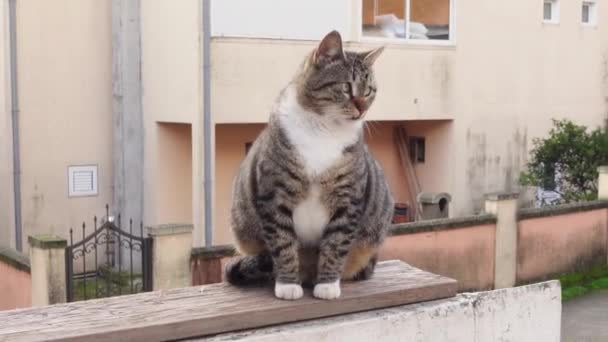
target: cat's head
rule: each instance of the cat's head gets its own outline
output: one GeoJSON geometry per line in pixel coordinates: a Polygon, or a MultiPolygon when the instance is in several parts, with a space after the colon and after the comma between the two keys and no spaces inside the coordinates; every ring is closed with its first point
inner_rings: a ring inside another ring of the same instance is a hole
{"type": "Polygon", "coordinates": [[[297,83],[298,89],[298,100],[304,108],[320,115],[324,115],[352,120],[361,120],[375,99],[377,88],[372,67],[376,59],[383,52],[383,47],[365,52],[356,52],[344,51],[340,34],[336,31],[332,31],[324,38],[303,64],[297,83]]]}

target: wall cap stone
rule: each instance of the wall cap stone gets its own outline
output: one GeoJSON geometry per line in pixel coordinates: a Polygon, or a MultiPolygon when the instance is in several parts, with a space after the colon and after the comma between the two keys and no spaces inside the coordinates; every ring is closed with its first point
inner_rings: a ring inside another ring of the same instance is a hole
{"type": "Polygon", "coordinates": [[[34,247],[44,249],[50,249],[63,248],[67,247],[67,240],[56,235],[48,234],[39,234],[41,235],[29,236],[28,241],[31,247],[34,247]]]}
{"type": "Polygon", "coordinates": [[[451,195],[445,192],[436,193],[430,192],[420,192],[416,197],[418,203],[431,204],[436,204],[440,202],[440,200],[445,199],[449,202],[453,201],[451,195]]]}
{"type": "Polygon", "coordinates": [[[520,210],[519,215],[519,219],[525,219],[538,218],[557,215],[602,209],[608,208],[608,201],[604,200],[595,200],[597,201],[581,202],[549,206],[538,208],[528,208],[520,210]]]}
{"type": "Polygon", "coordinates": [[[223,258],[224,257],[231,257],[237,255],[237,251],[235,246],[227,244],[228,245],[220,245],[205,247],[201,247],[193,248],[191,254],[193,259],[206,260],[223,258]]]}
{"type": "Polygon", "coordinates": [[[481,214],[483,215],[478,215],[454,218],[442,219],[434,219],[408,223],[396,224],[392,226],[389,232],[390,236],[410,234],[447,230],[452,229],[469,227],[488,224],[496,224],[497,220],[497,216],[490,214],[481,214]]]}
{"type": "Polygon", "coordinates": [[[518,199],[519,197],[519,193],[515,192],[497,192],[493,193],[489,193],[485,195],[485,199],[487,200],[496,201],[509,200],[514,199],[518,199]]]}
{"type": "Polygon", "coordinates": [[[157,236],[172,235],[190,233],[193,231],[193,224],[178,223],[176,224],[164,224],[146,227],[148,235],[153,236],[157,236]]]}
{"type": "Polygon", "coordinates": [[[22,271],[29,273],[31,272],[29,258],[25,255],[13,249],[8,247],[0,246],[0,261],[5,263],[22,271]]]}
{"type": "Polygon", "coordinates": [[[608,165],[604,165],[606,166],[599,166],[597,169],[598,173],[601,173],[608,174],[608,165]]]}

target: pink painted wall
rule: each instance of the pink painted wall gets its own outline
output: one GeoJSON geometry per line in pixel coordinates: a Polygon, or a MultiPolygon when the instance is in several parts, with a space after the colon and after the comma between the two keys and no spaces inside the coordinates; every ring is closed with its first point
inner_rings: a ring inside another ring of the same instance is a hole
{"type": "Polygon", "coordinates": [[[12,266],[0,261],[0,310],[6,310],[18,308],[31,307],[31,278],[29,273],[17,269],[12,266]]]}
{"type": "Polygon", "coordinates": [[[607,263],[607,249],[608,209],[599,209],[545,217],[526,219],[519,221],[517,261],[517,283],[523,283],[547,278],[555,274],[571,272],[601,263],[607,263]]]}
{"type": "Polygon", "coordinates": [[[388,238],[380,252],[380,260],[399,259],[421,269],[459,280],[459,291],[489,289],[493,288],[494,274],[495,244],[495,224],[484,225],[437,231],[393,236],[388,238]]]}

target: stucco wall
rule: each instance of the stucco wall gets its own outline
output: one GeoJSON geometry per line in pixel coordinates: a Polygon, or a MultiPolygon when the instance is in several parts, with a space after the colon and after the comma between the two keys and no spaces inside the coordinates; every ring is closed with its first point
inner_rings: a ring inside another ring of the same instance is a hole
{"type": "Polygon", "coordinates": [[[399,259],[418,268],[456,279],[459,283],[459,291],[487,289],[493,288],[494,276],[494,267],[495,225],[491,224],[483,225],[392,236],[388,238],[380,251],[380,260],[399,259]]]}
{"type": "Polygon", "coordinates": [[[163,123],[158,125],[158,160],[160,161],[157,167],[159,193],[163,195],[157,197],[157,214],[159,222],[176,223],[192,223],[193,216],[192,195],[193,191],[192,176],[192,130],[190,124],[163,123]]]}
{"type": "Polygon", "coordinates": [[[607,242],[608,218],[608,209],[600,209],[596,210],[560,215],[526,219],[519,221],[517,256],[517,282],[524,283],[547,278],[555,274],[571,272],[588,268],[592,266],[606,263],[608,252],[607,242]]]}
{"type": "Polygon", "coordinates": [[[110,1],[74,0],[44,1],[25,0],[17,2],[17,41],[20,113],[20,133],[22,177],[22,206],[24,251],[28,249],[27,236],[36,233],[53,233],[67,238],[70,227],[77,227],[85,220],[91,220],[94,215],[103,216],[105,204],[112,201],[112,75],[110,1]],[[93,164],[98,165],[98,196],[68,198],[68,165],[93,164]]]}
{"type": "Polygon", "coordinates": [[[201,341],[254,341],[258,342],[309,341],[329,342],[338,341],[396,341],[514,341],[521,342],[544,341],[559,342],[561,322],[561,298],[559,282],[554,281],[521,287],[484,292],[462,294],[453,298],[366,312],[258,329],[219,335],[211,338],[197,339],[201,341]]]}
{"type": "MultiPolygon", "coordinates": [[[[455,46],[429,46],[386,42],[387,49],[375,64],[379,90],[376,102],[369,113],[369,120],[402,120],[453,119],[448,158],[450,171],[446,178],[447,191],[454,195],[454,215],[461,216],[481,210],[483,206],[483,194],[487,192],[517,190],[517,182],[533,138],[545,135],[551,125],[550,119],[568,117],[580,123],[593,126],[602,123],[607,111],[608,81],[603,75],[608,63],[601,57],[608,53],[608,30],[602,29],[608,21],[608,12],[601,6],[598,13],[599,28],[583,27],[580,22],[580,2],[562,1],[560,25],[543,25],[542,20],[542,1],[517,0],[483,5],[473,1],[456,1],[455,46]]],[[[217,123],[265,122],[271,105],[279,92],[292,77],[305,55],[315,46],[314,42],[298,41],[226,38],[217,37],[212,42],[212,83],[214,98],[211,109],[217,123]]],[[[358,50],[369,49],[381,44],[350,42],[346,46],[358,50]]]]}
{"type": "Polygon", "coordinates": [[[191,205],[192,216],[188,221],[194,223],[194,245],[204,244],[203,223],[204,219],[203,182],[202,116],[201,41],[200,0],[169,1],[165,0],[147,0],[141,2],[142,85],[143,89],[142,102],[144,114],[145,147],[144,170],[144,220],[148,226],[166,223],[161,210],[164,187],[159,165],[164,162],[161,157],[161,142],[159,123],[184,123],[191,124],[191,168],[187,171],[188,165],[181,165],[182,171],[190,174],[192,187],[191,199],[181,205],[191,205]]]}
{"type": "Polygon", "coordinates": [[[0,278],[0,310],[6,310],[19,308],[31,307],[31,277],[29,272],[22,271],[0,260],[0,274],[2,275],[0,278]]]}

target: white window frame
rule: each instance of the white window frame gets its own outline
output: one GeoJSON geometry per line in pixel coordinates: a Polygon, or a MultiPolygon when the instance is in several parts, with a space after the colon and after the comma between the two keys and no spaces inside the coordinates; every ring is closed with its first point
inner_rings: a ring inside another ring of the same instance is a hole
{"type": "Polygon", "coordinates": [[[98,165],[91,164],[89,165],[74,165],[68,166],[68,197],[81,197],[98,196],[98,165]],[[92,189],[88,191],[77,191],[74,188],[74,172],[92,172],[92,189]]]}
{"type": "Polygon", "coordinates": [[[597,25],[597,8],[598,4],[596,0],[583,0],[581,3],[581,22],[583,26],[592,27],[598,26],[597,25]],[[589,20],[589,22],[583,22],[582,19],[582,12],[583,6],[586,4],[590,5],[589,20]]]}
{"type": "Polygon", "coordinates": [[[543,0],[542,5],[542,13],[543,23],[548,24],[559,24],[560,20],[560,1],[558,0],[543,0]],[[544,16],[544,7],[545,3],[551,3],[552,5],[551,19],[545,19],[544,16]]]}
{"type": "Polygon", "coordinates": [[[358,5],[358,16],[356,19],[359,24],[358,26],[360,41],[366,43],[378,43],[404,45],[416,45],[439,46],[456,46],[456,34],[455,36],[456,28],[456,7],[455,3],[459,0],[450,0],[449,31],[449,40],[444,40],[430,39],[426,40],[422,39],[410,39],[410,8],[411,0],[403,0],[405,3],[406,16],[405,20],[406,38],[378,37],[365,36],[362,28],[363,24],[362,1],[355,1],[358,5]]]}

